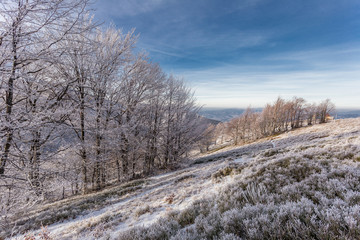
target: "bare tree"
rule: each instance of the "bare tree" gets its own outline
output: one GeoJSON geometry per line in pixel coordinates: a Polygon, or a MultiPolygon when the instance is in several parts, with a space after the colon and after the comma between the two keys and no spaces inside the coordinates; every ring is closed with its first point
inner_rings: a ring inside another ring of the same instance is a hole
{"type": "MultiPolygon", "coordinates": [[[[94,188],[99,189],[104,185],[104,176],[105,172],[102,163],[105,152],[103,141],[109,126],[110,121],[114,119],[118,109],[117,105],[120,100],[119,94],[121,87],[119,75],[124,67],[126,63],[130,61],[132,47],[137,39],[132,32],[123,35],[121,31],[109,28],[106,32],[95,30],[82,35],[71,36],[67,41],[67,48],[63,55],[64,60],[64,64],[60,66],[61,73],[72,83],[69,92],[69,96],[73,104],[73,111],[69,119],[69,125],[71,125],[79,141],[78,153],[81,159],[82,165],[83,193],[87,193],[87,185],[89,181],[89,166],[93,164],[93,170],[92,177],[94,188]],[[92,163],[89,159],[89,153],[95,156],[92,163]]],[[[88,29],[92,25],[90,21],[81,26],[84,29],[88,29]]]]}
{"type": "Polygon", "coordinates": [[[6,207],[16,210],[29,205],[34,200],[40,199],[39,196],[44,196],[44,185],[49,176],[54,174],[54,170],[50,168],[49,162],[63,150],[60,144],[62,135],[61,124],[67,114],[64,110],[63,100],[66,95],[68,85],[63,82],[57,75],[54,70],[63,51],[61,44],[67,36],[79,34],[79,30],[75,27],[86,13],[87,0],[56,0],[52,1],[34,0],[9,0],[0,2],[0,120],[1,124],[0,131],[0,175],[1,181],[0,192],[2,196],[5,185],[9,193],[9,203],[6,207]]]}
{"type": "MultiPolygon", "coordinates": [[[[143,157],[140,153],[147,150],[138,148],[142,145],[139,143],[146,133],[144,122],[148,116],[148,108],[150,103],[154,103],[152,100],[157,97],[155,93],[161,88],[161,81],[163,81],[163,75],[158,65],[149,63],[147,57],[142,54],[135,57],[132,62],[125,67],[121,79],[121,90],[120,99],[121,109],[117,121],[118,125],[121,129],[120,140],[120,158],[123,178],[125,178],[130,175],[135,176],[135,172],[136,162],[143,157]]],[[[158,98],[155,102],[160,103],[158,98]]],[[[160,116],[157,112],[156,117],[160,116]]]]}
{"type": "Polygon", "coordinates": [[[130,61],[131,51],[136,39],[133,35],[133,31],[127,34],[122,34],[121,30],[109,29],[105,32],[97,31],[95,37],[94,64],[93,69],[94,73],[89,81],[90,85],[89,87],[90,91],[93,115],[95,126],[93,126],[95,137],[95,161],[94,170],[95,189],[100,190],[105,183],[105,171],[103,163],[106,161],[105,148],[103,141],[107,134],[110,120],[114,119],[115,110],[118,110],[115,105],[119,103],[119,91],[121,90],[120,81],[118,75],[125,64],[130,61]]]}
{"type": "Polygon", "coordinates": [[[241,137],[241,121],[240,117],[239,117],[231,119],[227,124],[226,129],[227,134],[231,137],[231,138],[234,145],[238,145],[241,137]]]}
{"type": "Polygon", "coordinates": [[[307,125],[313,125],[315,123],[316,119],[316,115],[317,107],[315,103],[311,104],[306,105],[305,110],[306,117],[307,121],[307,125]]]}
{"type": "Polygon", "coordinates": [[[226,127],[224,123],[221,122],[216,125],[215,134],[216,139],[215,140],[215,145],[218,144],[218,140],[220,140],[220,144],[223,144],[225,140],[226,134],[226,127]]]}
{"type": "Polygon", "coordinates": [[[216,125],[207,123],[208,122],[204,121],[204,128],[205,130],[203,132],[202,137],[199,141],[198,143],[200,150],[201,153],[209,151],[211,145],[215,145],[216,141],[216,125]]]}
{"type": "Polygon", "coordinates": [[[317,114],[317,118],[319,119],[319,123],[326,123],[327,121],[327,116],[331,116],[330,115],[335,109],[335,105],[329,100],[331,99],[326,99],[318,105],[317,114]]]}
{"type": "Polygon", "coordinates": [[[1,42],[1,50],[8,49],[0,54],[5,57],[2,61],[0,72],[2,76],[1,88],[4,94],[3,102],[0,103],[3,119],[4,127],[1,131],[0,135],[2,143],[0,161],[0,175],[4,174],[13,140],[13,135],[18,126],[22,109],[27,98],[22,91],[21,87],[21,83],[25,81],[30,81],[35,75],[51,66],[52,61],[48,59],[49,55],[49,50],[55,52],[55,44],[62,40],[65,35],[73,33],[73,27],[78,21],[80,16],[85,13],[85,9],[87,5],[88,0],[64,1],[66,0],[49,1],[13,0],[1,3],[1,17],[4,28],[2,31],[1,42]],[[58,26],[64,24],[69,27],[60,29],[58,26]]]}
{"type": "Polygon", "coordinates": [[[196,142],[199,138],[198,125],[201,119],[198,113],[200,107],[196,107],[192,92],[187,88],[183,82],[170,76],[167,82],[167,88],[165,97],[166,101],[166,106],[164,112],[164,121],[163,146],[163,157],[162,166],[166,167],[169,163],[173,163],[179,160],[196,142]]]}
{"type": "Polygon", "coordinates": [[[284,131],[288,131],[290,126],[292,129],[302,127],[306,120],[308,125],[312,125],[318,118],[320,123],[324,123],[329,115],[335,108],[333,104],[328,99],[324,101],[317,106],[316,104],[306,104],[306,101],[302,98],[295,97],[291,100],[287,101],[279,97],[273,104],[267,104],[261,113],[255,113],[249,108],[239,117],[230,120],[227,124],[227,132],[231,137],[235,145],[240,143],[242,141],[251,141],[261,137],[270,136],[284,131]]]}
{"type": "Polygon", "coordinates": [[[150,92],[149,97],[148,103],[146,105],[145,126],[146,131],[145,136],[145,143],[146,141],[144,160],[144,171],[145,175],[150,174],[155,167],[156,159],[159,163],[160,147],[160,143],[161,133],[163,129],[162,124],[164,115],[165,99],[164,97],[166,76],[158,67],[153,79],[157,80],[152,84],[156,85],[156,88],[150,92]]]}

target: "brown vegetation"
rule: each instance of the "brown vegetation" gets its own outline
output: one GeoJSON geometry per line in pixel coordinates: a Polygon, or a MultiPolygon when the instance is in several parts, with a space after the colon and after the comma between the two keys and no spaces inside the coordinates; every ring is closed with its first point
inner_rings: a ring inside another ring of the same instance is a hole
{"type": "Polygon", "coordinates": [[[224,127],[225,131],[231,139],[233,144],[236,145],[251,142],[261,138],[275,135],[287,131],[307,125],[312,125],[318,123],[324,123],[328,121],[330,115],[335,109],[334,104],[328,99],[317,105],[315,103],[309,104],[302,98],[295,97],[291,100],[287,101],[280,97],[272,104],[267,104],[261,112],[254,112],[251,108],[247,108],[245,112],[241,116],[231,119],[224,127]]]}

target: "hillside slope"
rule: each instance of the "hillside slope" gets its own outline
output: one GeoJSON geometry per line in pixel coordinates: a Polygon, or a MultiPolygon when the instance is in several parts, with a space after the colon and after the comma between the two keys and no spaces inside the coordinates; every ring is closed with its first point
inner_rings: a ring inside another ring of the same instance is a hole
{"type": "Polygon", "coordinates": [[[36,230],[41,224],[48,225],[47,230],[43,230],[55,239],[213,239],[259,239],[266,238],[311,239],[333,239],[340,238],[357,239],[360,233],[360,118],[340,120],[326,124],[307,127],[279,135],[273,139],[264,139],[252,144],[229,149],[194,160],[187,168],[173,172],[111,188],[99,193],[77,197],[50,204],[18,217],[16,226],[11,230],[2,230],[3,235],[35,229],[27,234],[38,235],[42,230],[36,230]]]}

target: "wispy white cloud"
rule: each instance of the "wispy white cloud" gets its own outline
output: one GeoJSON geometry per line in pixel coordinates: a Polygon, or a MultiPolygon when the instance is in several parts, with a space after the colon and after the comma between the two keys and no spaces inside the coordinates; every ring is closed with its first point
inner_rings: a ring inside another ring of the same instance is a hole
{"type": "Polygon", "coordinates": [[[144,49],[149,52],[152,53],[156,53],[161,54],[166,56],[170,56],[174,57],[181,58],[185,57],[185,55],[180,53],[176,51],[166,50],[162,50],[158,49],[155,47],[148,46],[144,46],[144,49]]]}
{"type": "MultiPolygon", "coordinates": [[[[155,53],[158,60],[168,59],[169,55],[174,62],[178,59],[186,59],[201,64],[224,64],[223,62],[219,62],[216,58],[222,58],[233,55],[234,51],[267,44],[271,41],[272,33],[271,32],[249,31],[244,31],[233,33],[220,33],[215,36],[205,31],[199,30],[197,31],[187,32],[183,34],[181,38],[174,37],[173,33],[163,34],[161,39],[147,39],[147,44],[140,44],[140,47],[151,53],[150,56],[154,56],[155,53]]],[[[172,65],[173,68],[180,68],[183,66],[172,65]]]]}
{"type": "Polygon", "coordinates": [[[354,65],[358,66],[358,64],[360,61],[360,42],[355,42],[353,43],[341,44],[333,46],[328,46],[319,48],[312,50],[295,51],[289,52],[284,52],[272,55],[263,59],[271,61],[291,61],[309,65],[319,68],[347,68],[351,69],[355,67],[354,65]]]}
{"type": "Polygon", "coordinates": [[[163,5],[168,1],[162,0],[120,0],[122,1],[114,0],[108,0],[106,1],[98,1],[96,5],[97,10],[99,14],[110,17],[124,17],[128,16],[132,17],[140,14],[152,11],[163,5]]]}
{"type": "Polygon", "coordinates": [[[268,31],[244,31],[230,32],[218,33],[216,36],[215,34],[199,30],[196,34],[190,33],[187,39],[190,43],[191,42],[193,47],[214,47],[222,50],[226,49],[230,49],[234,50],[238,48],[242,48],[251,47],[264,44],[271,37],[272,33],[268,31]]]}
{"type": "Polygon", "coordinates": [[[308,72],[272,73],[266,76],[260,76],[264,79],[261,83],[255,73],[242,74],[235,74],[233,80],[217,80],[213,79],[206,83],[191,83],[196,91],[196,96],[200,104],[204,104],[210,107],[245,107],[248,105],[259,107],[264,106],[265,103],[272,101],[278,96],[289,98],[293,96],[301,96],[311,102],[318,102],[329,97],[337,105],[343,107],[360,107],[359,103],[360,97],[359,98],[360,81],[357,80],[360,78],[360,71],[346,72],[320,72],[322,73],[308,71],[308,72]]]}
{"type": "Polygon", "coordinates": [[[292,60],[294,65],[304,62],[306,63],[306,69],[298,69],[290,68],[287,62],[277,64],[279,65],[251,65],[245,66],[227,65],[215,68],[198,71],[189,71],[177,72],[182,75],[196,91],[196,96],[200,104],[212,107],[245,107],[249,105],[256,107],[261,107],[267,102],[273,101],[278,95],[287,98],[294,96],[303,97],[309,101],[318,102],[329,97],[338,107],[349,107],[360,108],[360,70],[358,66],[360,65],[360,58],[357,54],[360,49],[353,45],[351,46],[336,46],[332,49],[327,48],[304,52],[292,52],[287,55],[285,54],[274,56],[273,60],[292,60]],[[341,54],[348,55],[347,58],[341,54]]]}

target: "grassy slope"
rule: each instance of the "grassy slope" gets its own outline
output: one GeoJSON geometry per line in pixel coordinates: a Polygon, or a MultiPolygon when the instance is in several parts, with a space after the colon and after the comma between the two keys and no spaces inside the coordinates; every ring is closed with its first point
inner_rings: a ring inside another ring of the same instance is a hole
{"type": "Polygon", "coordinates": [[[190,167],[171,173],[108,189],[102,192],[83,197],[77,197],[48,205],[34,211],[19,219],[17,230],[22,231],[31,228],[39,228],[39,224],[50,225],[49,230],[55,239],[81,238],[86,239],[112,238],[131,239],[199,239],[203,238],[240,239],[284,238],[293,239],[311,238],[316,239],[356,238],[359,234],[360,216],[360,119],[347,119],[332,123],[308,127],[280,135],[275,140],[275,148],[268,140],[262,140],[256,143],[232,149],[223,149],[219,152],[195,160],[190,167]],[[240,157],[242,161],[232,161],[240,157]]]}

